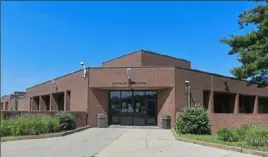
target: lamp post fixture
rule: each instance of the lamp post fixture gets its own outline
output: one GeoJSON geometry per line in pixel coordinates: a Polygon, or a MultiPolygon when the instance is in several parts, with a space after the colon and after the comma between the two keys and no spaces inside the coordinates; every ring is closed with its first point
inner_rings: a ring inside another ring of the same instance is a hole
{"type": "Polygon", "coordinates": [[[79,63],[81,64],[79,65],[83,66],[83,69],[84,73],[82,79],[86,78],[87,74],[87,71],[85,63],[83,61],[79,63]]]}

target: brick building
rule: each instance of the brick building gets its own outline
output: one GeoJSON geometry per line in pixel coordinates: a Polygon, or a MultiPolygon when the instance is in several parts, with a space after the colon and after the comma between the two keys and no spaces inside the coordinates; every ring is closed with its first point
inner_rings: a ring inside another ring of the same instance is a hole
{"type": "Polygon", "coordinates": [[[20,99],[23,99],[26,93],[27,92],[21,92],[18,91],[14,92],[15,93],[9,95],[5,95],[1,97],[0,110],[9,111],[16,111],[20,109],[19,103],[20,99]]]}
{"type": "Polygon", "coordinates": [[[25,99],[22,100],[22,110],[38,110],[42,111],[49,110],[80,111],[86,111],[88,114],[88,125],[97,126],[97,114],[102,113],[106,115],[109,124],[132,125],[156,125],[161,126],[161,116],[170,114],[173,126],[178,112],[188,104],[199,104],[208,109],[211,122],[214,128],[226,126],[231,127],[239,123],[258,122],[268,124],[268,87],[259,87],[246,81],[237,80],[233,78],[191,69],[191,62],[184,60],[143,50],[140,50],[102,63],[102,67],[89,67],[60,77],[37,85],[27,89],[25,99]]]}

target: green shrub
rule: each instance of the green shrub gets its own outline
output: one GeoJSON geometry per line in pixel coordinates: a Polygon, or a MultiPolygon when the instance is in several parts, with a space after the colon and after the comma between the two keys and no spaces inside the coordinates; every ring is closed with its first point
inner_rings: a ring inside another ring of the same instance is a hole
{"type": "Polygon", "coordinates": [[[219,140],[230,142],[235,142],[239,140],[239,136],[238,132],[234,129],[230,129],[225,128],[221,129],[217,132],[217,136],[219,140]]]}
{"type": "Polygon", "coordinates": [[[247,144],[251,146],[267,146],[268,148],[268,133],[267,129],[262,128],[258,127],[260,128],[250,130],[247,135],[246,140],[247,144]]]}
{"type": "Polygon", "coordinates": [[[245,140],[245,139],[247,136],[248,132],[252,127],[252,125],[244,125],[239,128],[234,129],[236,130],[239,136],[239,140],[243,140],[241,141],[245,140]]]}
{"type": "Polygon", "coordinates": [[[43,134],[51,132],[54,132],[59,130],[59,123],[57,118],[51,116],[41,115],[31,114],[27,114],[25,115],[12,117],[12,118],[2,121],[1,122],[1,134],[2,136],[6,136],[31,135],[36,135],[43,134]]]}
{"type": "Polygon", "coordinates": [[[36,135],[46,133],[48,133],[48,126],[46,126],[46,123],[44,119],[46,117],[42,115],[37,115],[30,114],[26,115],[23,115],[19,117],[16,117],[9,120],[14,122],[11,123],[14,124],[11,128],[11,134],[15,136],[20,135],[36,135]]]}
{"type": "Polygon", "coordinates": [[[10,134],[10,125],[9,121],[5,120],[1,120],[1,124],[0,128],[1,126],[0,133],[0,137],[7,136],[11,135],[10,134]]]}
{"type": "Polygon", "coordinates": [[[58,118],[60,125],[60,130],[70,130],[75,129],[76,125],[76,119],[74,114],[69,112],[59,112],[54,115],[58,118]]]}
{"type": "Polygon", "coordinates": [[[60,125],[59,120],[55,117],[47,116],[43,119],[44,121],[44,122],[48,128],[48,132],[56,132],[60,130],[60,125]]]}
{"type": "Polygon", "coordinates": [[[207,111],[202,107],[200,106],[196,106],[194,107],[189,107],[182,109],[180,114],[176,122],[175,128],[177,132],[184,134],[208,134],[212,133],[210,131],[208,115],[207,111]]]}

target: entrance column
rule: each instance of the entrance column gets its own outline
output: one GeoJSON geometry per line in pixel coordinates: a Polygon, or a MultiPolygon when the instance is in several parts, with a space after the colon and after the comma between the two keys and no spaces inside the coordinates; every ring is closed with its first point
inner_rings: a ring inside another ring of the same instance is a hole
{"type": "Polygon", "coordinates": [[[30,110],[33,110],[33,104],[34,106],[33,98],[32,96],[30,99],[30,110]]]}
{"type": "Polygon", "coordinates": [[[254,107],[253,114],[258,114],[258,110],[259,100],[258,102],[259,97],[257,96],[255,96],[254,107]]]}
{"type": "Polygon", "coordinates": [[[39,111],[43,111],[46,110],[46,106],[45,102],[42,95],[41,97],[40,95],[39,100],[39,111]]]}
{"type": "Polygon", "coordinates": [[[214,91],[210,91],[209,103],[208,108],[208,113],[214,113],[214,91]]]}
{"type": "Polygon", "coordinates": [[[211,74],[210,79],[210,94],[208,108],[208,113],[214,113],[214,87],[213,89],[214,85],[213,77],[211,74]]]}
{"type": "Polygon", "coordinates": [[[237,114],[239,113],[239,93],[236,93],[236,95],[234,107],[234,112],[232,113],[237,114]]]}
{"type": "Polygon", "coordinates": [[[57,106],[54,94],[50,94],[50,111],[56,110],[56,104],[57,106]]]}
{"type": "Polygon", "coordinates": [[[64,93],[65,97],[64,95],[64,111],[70,111],[70,92],[66,91],[64,93]]]}
{"type": "MultiPolygon", "coordinates": [[[[34,111],[38,110],[39,101],[36,100],[37,97],[32,97],[31,102],[31,110],[35,110],[34,111]]],[[[38,98],[39,98],[39,97],[38,96],[38,98]]]]}
{"type": "Polygon", "coordinates": [[[66,108],[67,104],[66,106],[67,102],[66,96],[67,98],[67,92],[65,90],[63,94],[64,94],[64,101],[63,99],[64,103],[63,111],[66,111],[66,108]]]}

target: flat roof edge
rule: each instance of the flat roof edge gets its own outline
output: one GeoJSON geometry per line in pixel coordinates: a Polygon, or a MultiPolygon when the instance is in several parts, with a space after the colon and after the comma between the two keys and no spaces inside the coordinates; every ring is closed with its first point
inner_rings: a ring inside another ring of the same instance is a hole
{"type": "Polygon", "coordinates": [[[78,72],[84,69],[81,69],[73,72],[71,72],[66,74],[59,77],[57,77],[47,81],[41,83],[33,86],[32,87],[26,88],[26,92],[28,88],[29,90],[30,89],[44,84],[52,80],[56,80],[64,77],[78,72]]]}
{"type": "MultiPolygon", "coordinates": [[[[139,67],[87,67],[87,69],[112,69],[121,68],[119,69],[124,68],[172,68],[179,69],[183,70],[196,72],[201,73],[208,74],[214,76],[223,77],[221,78],[226,78],[234,80],[241,81],[253,84],[256,84],[257,86],[257,83],[253,83],[247,80],[240,80],[234,77],[226,76],[219,74],[208,72],[203,71],[194,69],[189,69],[176,66],[143,66],[139,67]]],[[[84,69],[81,69],[70,73],[68,73],[62,76],[54,78],[53,80],[56,80],[72,74],[82,71],[84,69]]],[[[52,80],[48,80],[48,81],[43,82],[34,86],[27,88],[26,89],[26,90],[29,89],[39,86],[48,82],[52,80]]]]}
{"type": "Polygon", "coordinates": [[[188,61],[188,60],[175,57],[163,54],[154,52],[152,51],[142,50],[142,52],[144,52],[153,54],[165,57],[171,58],[177,60],[183,61],[186,62],[191,63],[191,61],[188,61]]]}
{"type": "Polygon", "coordinates": [[[184,70],[197,72],[211,75],[220,77],[225,78],[226,78],[234,80],[241,81],[253,84],[257,84],[255,83],[253,83],[247,80],[241,80],[237,78],[223,75],[214,73],[208,72],[203,71],[194,69],[188,69],[179,67],[175,67],[176,69],[180,69],[184,70]]]}
{"type": "Polygon", "coordinates": [[[188,61],[188,60],[175,57],[159,53],[147,50],[146,50],[140,49],[142,50],[137,50],[121,56],[115,58],[102,62],[102,64],[104,64],[111,61],[122,58],[126,56],[132,55],[132,54],[140,52],[141,53],[149,53],[160,56],[171,58],[177,60],[178,60],[186,62],[191,63],[191,61],[188,61]]]}
{"type": "Polygon", "coordinates": [[[138,50],[134,51],[124,55],[111,59],[108,60],[101,63],[103,64],[117,59],[123,58],[123,57],[127,56],[140,52],[142,52],[142,50],[138,50]]]}

